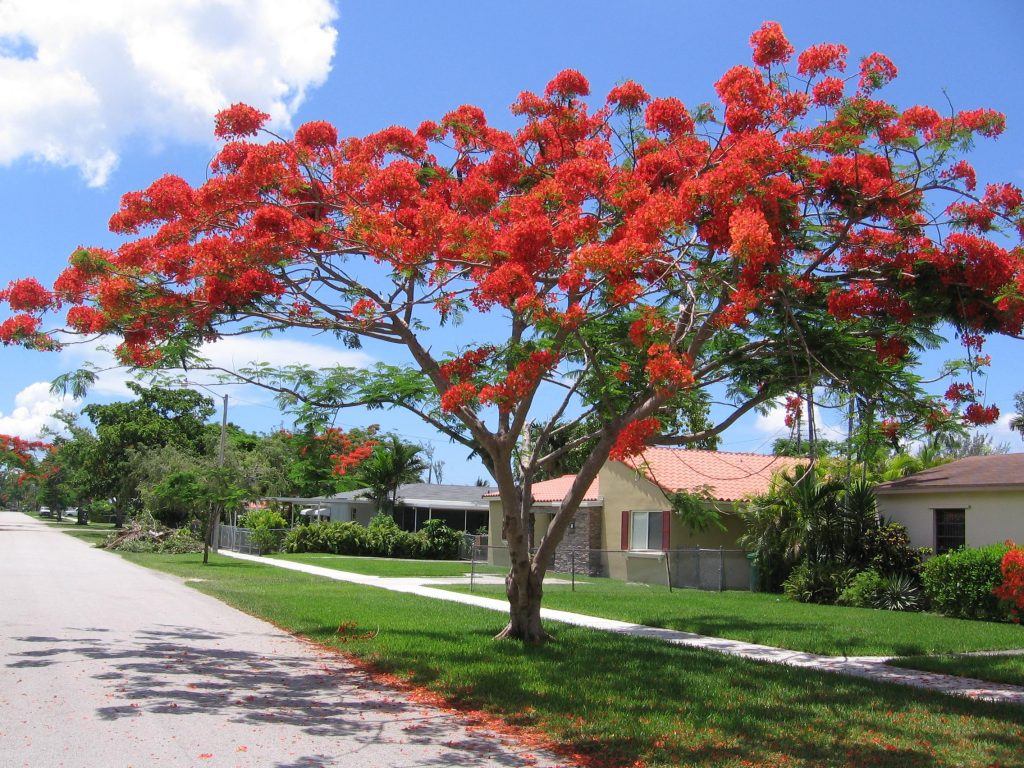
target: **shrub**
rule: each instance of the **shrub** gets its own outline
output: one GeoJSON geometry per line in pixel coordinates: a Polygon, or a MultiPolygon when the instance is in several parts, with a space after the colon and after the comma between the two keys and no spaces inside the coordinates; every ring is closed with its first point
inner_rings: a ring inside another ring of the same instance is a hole
{"type": "Polygon", "coordinates": [[[801,602],[831,604],[835,602],[838,595],[844,592],[851,582],[857,571],[844,565],[831,562],[813,562],[805,560],[797,566],[783,584],[783,590],[786,595],[801,602]]]}
{"type": "Polygon", "coordinates": [[[401,529],[391,516],[380,512],[372,518],[367,529],[368,535],[368,554],[383,557],[414,558],[422,557],[425,549],[425,540],[421,537],[401,529]]]}
{"type": "Polygon", "coordinates": [[[344,522],[315,522],[292,529],[285,535],[282,547],[284,551],[293,553],[318,552],[346,555],[358,555],[369,554],[368,529],[352,520],[344,522]]]}
{"type": "Polygon", "coordinates": [[[283,550],[290,553],[321,552],[344,555],[363,555],[381,557],[451,559],[457,558],[461,541],[461,533],[453,530],[439,520],[428,521],[420,532],[414,533],[402,530],[389,515],[379,514],[372,519],[368,528],[354,521],[325,523],[315,523],[290,530],[283,539],[283,550]]]}
{"type": "Polygon", "coordinates": [[[867,569],[856,574],[846,588],[837,598],[836,604],[853,607],[875,607],[885,584],[884,578],[877,570],[867,569]]]}
{"type": "Polygon", "coordinates": [[[275,551],[280,547],[283,539],[282,529],[287,528],[287,522],[283,516],[275,510],[267,509],[258,509],[247,512],[240,521],[240,527],[251,529],[250,540],[260,554],[275,551]]]}
{"type": "Polygon", "coordinates": [[[1000,564],[1002,583],[993,590],[993,594],[1000,599],[1008,601],[1010,619],[1019,624],[1021,620],[1021,615],[1024,611],[1024,548],[1020,548],[1008,541],[1007,546],[1011,547],[1002,558],[1000,564]]]}
{"type": "Polygon", "coordinates": [[[170,554],[183,554],[194,553],[203,551],[203,540],[188,528],[180,528],[174,530],[162,540],[159,551],[170,554]]]}
{"type": "Polygon", "coordinates": [[[1009,607],[1001,603],[993,591],[1002,584],[1001,561],[1010,548],[1005,544],[995,544],[984,547],[976,548],[961,548],[933,558],[921,567],[921,576],[925,594],[934,609],[946,615],[957,617],[993,620],[1006,620],[1010,618],[1009,607]]]}
{"type": "Polygon", "coordinates": [[[449,527],[441,520],[431,519],[424,524],[419,533],[425,540],[424,551],[424,557],[431,559],[457,559],[462,541],[462,534],[449,527]]]}
{"type": "Polygon", "coordinates": [[[917,574],[924,559],[924,555],[931,551],[911,548],[908,531],[904,525],[893,522],[867,530],[864,546],[871,568],[882,574],[917,574]]]}
{"type": "Polygon", "coordinates": [[[915,611],[919,609],[921,604],[921,592],[917,578],[907,573],[891,574],[883,577],[882,587],[875,600],[875,607],[887,610],[902,611],[915,611]]]}
{"type": "Polygon", "coordinates": [[[94,523],[105,523],[109,522],[113,519],[114,511],[114,506],[109,500],[94,500],[87,505],[87,510],[90,521],[94,523]]]}
{"type": "Polygon", "coordinates": [[[288,527],[287,521],[280,513],[275,510],[269,509],[256,509],[248,512],[243,516],[239,522],[239,526],[243,528],[255,529],[259,528],[276,529],[283,529],[288,527]]]}
{"type": "Polygon", "coordinates": [[[273,552],[279,549],[283,536],[281,529],[274,529],[266,527],[250,528],[250,541],[256,548],[259,554],[273,552]]]}

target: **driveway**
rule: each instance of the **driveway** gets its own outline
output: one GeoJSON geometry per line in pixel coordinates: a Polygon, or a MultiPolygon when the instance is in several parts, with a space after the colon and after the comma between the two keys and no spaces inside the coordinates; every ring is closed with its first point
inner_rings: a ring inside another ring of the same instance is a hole
{"type": "Polygon", "coordinates": [[[346,661],[185,586],[179,579],[144,569],[68,536],[18,512],[0,513],[0,766],[99,768],[167,766],[317,768],[340,766],[551,766],[565,763],[495,733],[465,724],[450,713],[417,703],[402,693],[382,685],[346,661]]]}

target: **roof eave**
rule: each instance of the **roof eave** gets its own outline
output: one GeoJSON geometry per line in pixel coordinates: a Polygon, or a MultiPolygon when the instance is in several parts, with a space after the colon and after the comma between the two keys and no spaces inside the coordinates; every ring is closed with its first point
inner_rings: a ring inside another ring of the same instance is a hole
{"type": "Polygon", "coordinates": [[[874,491],[876,495],[904,495],[934,492],[1005,492],[1009,491],[1024,492],[1024,484],[962,485],[952,485],[948,484],[938,485],[926,485],[922,484],[914,487],[904,487],[894,488],[876,487],[874,491]]]}

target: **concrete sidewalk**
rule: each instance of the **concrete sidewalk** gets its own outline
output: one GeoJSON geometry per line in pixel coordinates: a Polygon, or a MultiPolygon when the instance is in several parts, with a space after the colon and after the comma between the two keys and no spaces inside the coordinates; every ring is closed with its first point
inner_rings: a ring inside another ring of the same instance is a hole
{"type": "MultiPolygon", "coordinates": [[[[655,639],[675,645],[714,651],[756,661],[775,663],[933,690],[980,700],[1005,703],[1024,704],[1024,687],[996,683],[949,675],[899,668],[887,664],[888,657],[875,656],[849,657],[826,656],[614,620],[552,609],[542,608],[543,619],[619,634],[655,639]]],[[[507,613],[507,601],[439,589],[430,585],[458,583],[454,579],[402,578],[371,576],[300,563],[237,553],[224,550],[223,555],[332,579],[454,602],[507,613]]]]}

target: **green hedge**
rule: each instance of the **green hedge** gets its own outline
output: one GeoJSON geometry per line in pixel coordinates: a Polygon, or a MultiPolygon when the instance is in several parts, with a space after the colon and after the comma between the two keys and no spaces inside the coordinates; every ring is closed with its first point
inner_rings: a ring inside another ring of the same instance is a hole
{"type": "Polygon", "coordinates": [[[447,526],[441,520],[429,520],[421,531],[414,533],[402,530],[389,515],[377,514],[367,527],[355,522],[315,523],[293,529],[286,535],[283,546],[284,551],[292,553],[314,552],[361,556],[390,557],[413,559],[456,559],[462,535],[447,526]]]}
{"type": "Polygon", "coordinates": [[[1006,544],[995,544],[978,548],[961,548],[933,558],[925,563],[920,571],[925,594],[934,610],[946,615],[964,618],[1006,621],[1010,619],[1008,606],[993,595],[991,591],[1002,582],[1000,567],[1001,560],[1009,548],[1006,544]]]}

